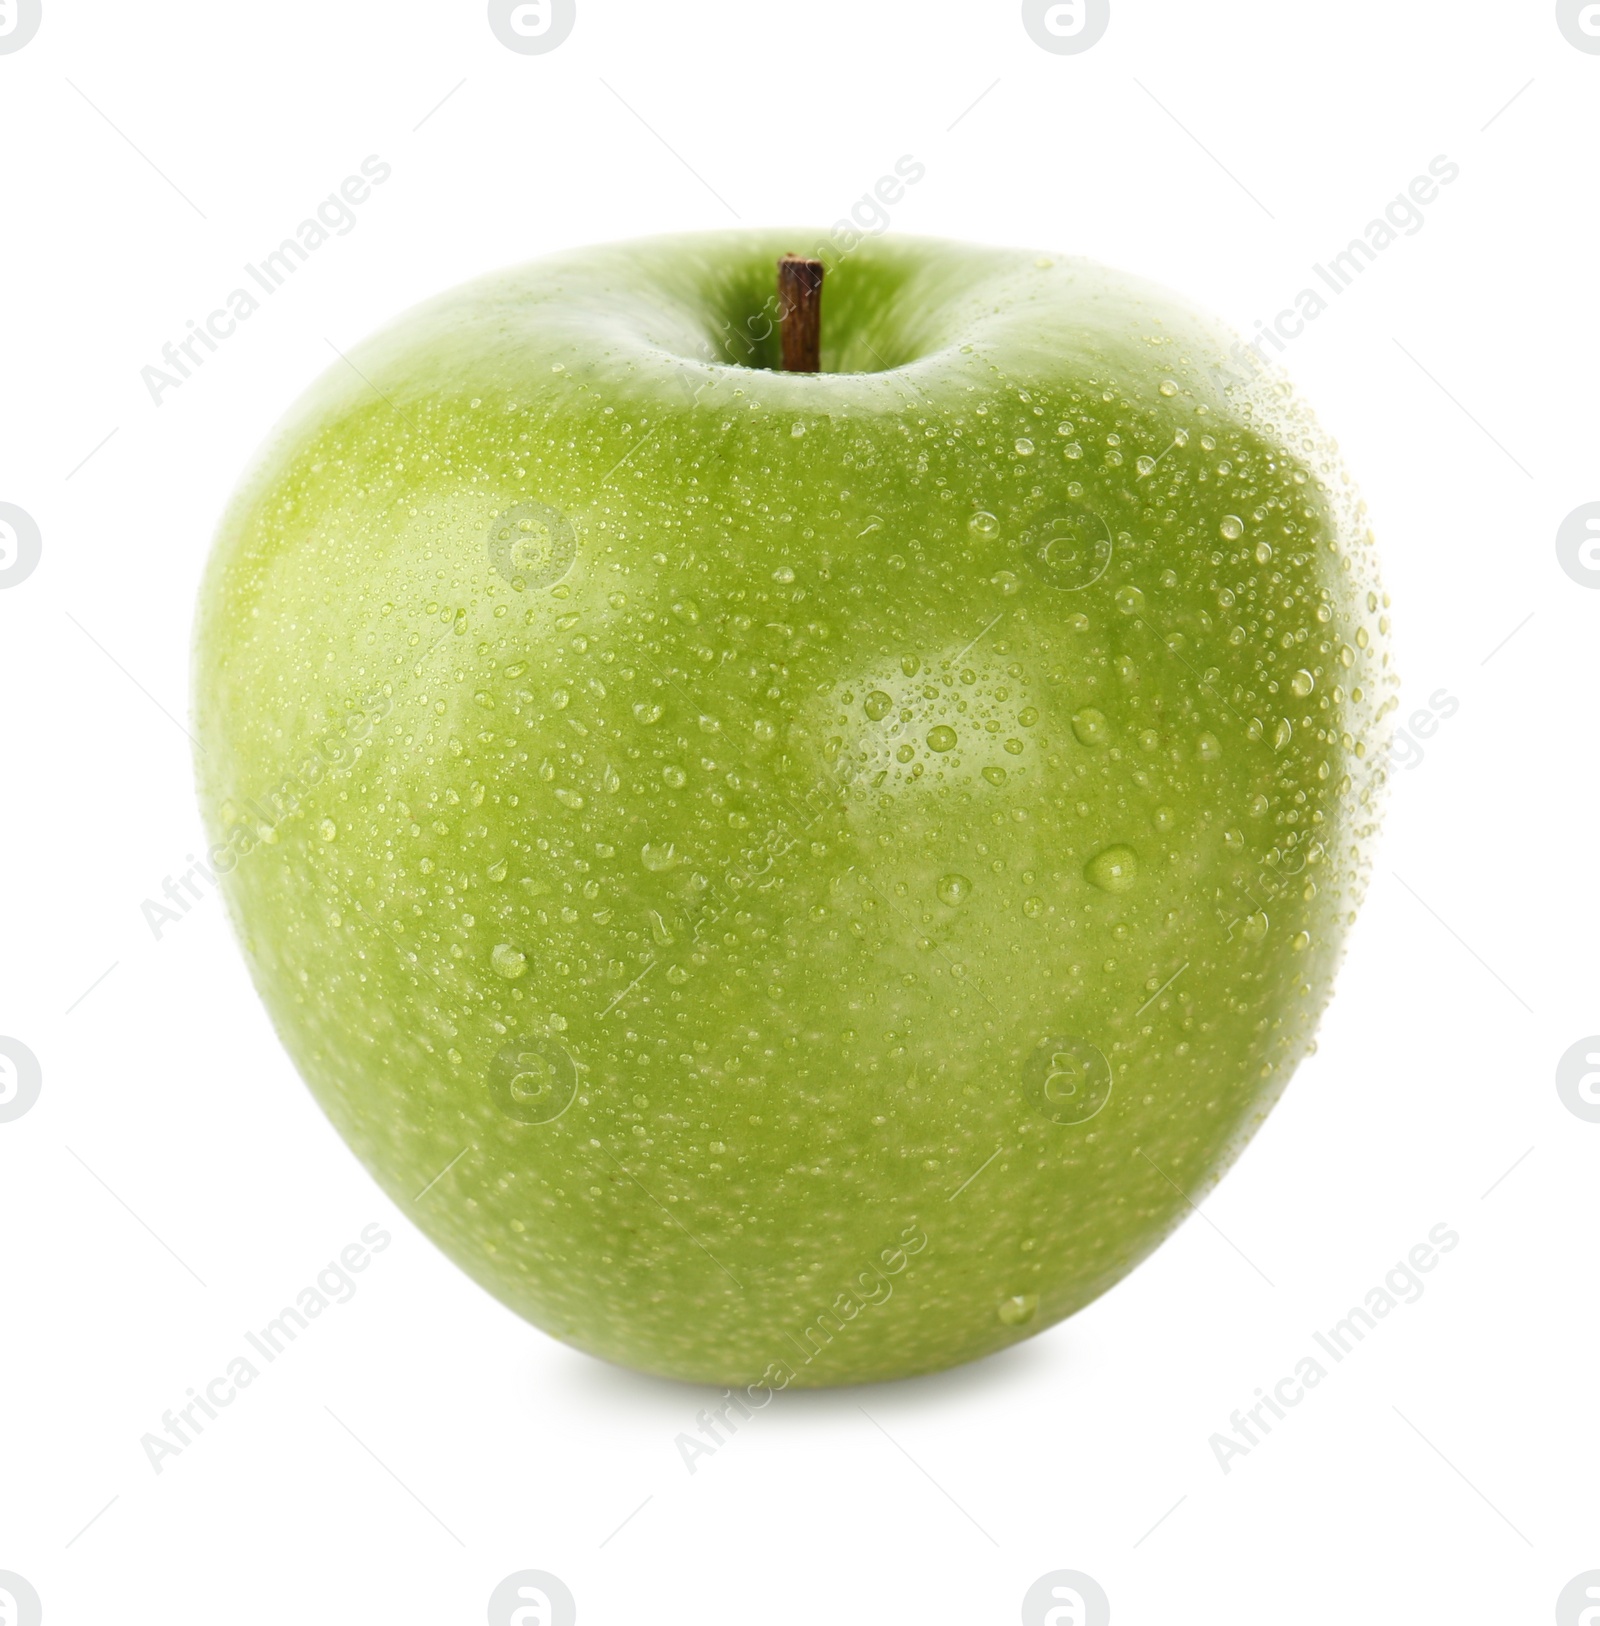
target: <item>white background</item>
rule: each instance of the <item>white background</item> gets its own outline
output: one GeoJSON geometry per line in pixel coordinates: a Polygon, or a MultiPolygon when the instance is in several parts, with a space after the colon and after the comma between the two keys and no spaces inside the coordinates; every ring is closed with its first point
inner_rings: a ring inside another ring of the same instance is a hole
{"type": "Polygon", "coordinates": [[[1116,0],[1107,36],[1077,57],[1040,50],[1010,4],[580,0],[574,33],[551,55],[514,55],[491,35],[481,4],[47,0],[38,37],[0,62],[0,494],[40,524],[43,563],[0,599],[5,920],[0,1026],[38,1054],[44,1094],[0,1135],[0,1563],[39,1589],[47,1622],[477,1622],[507,1572],[540,1567],[565,1579],[583,1622],[1014,1622],[1026,1587],[1053,1568],[1095,1576],[1118,1622],[1546,1621],[1571,1577],[1600,1566],[1594,1214],[1600,1133],[1557,1099],[1556,1060],[1597,1029],[1594,690],[1600,599],[1560,572],[1553,542],[1563,516],[1600,496],[1594,403],[1600,59],[1566,43],[1549,4],[1116,0]],[[600,239],[734,224],[833,223],[905,153],[928,168],[894,213],[894,229],[1081,253],[1163,281],[1253,332],[1441,153],[1462,175],[1284,358],[1363,484],[1383,550],[1408,716],[1443,688],[1459,705],[1395,783],[1376,878],[1315,1056],[1224,1185],[1155,1257],[1086,1313],[974,1368],[875,1389],[784,1396],[690,1476],[674,1444],[708,1394],[607,1368],[526,1326],[468,1282],[383,1198],[319,1113],[272,1036],[213,895],[155,942],[139,910],[201,845],[185,731],[192,599],[220,506],[269,424],[340,349],[435,291],[501,264],[600,239]],[[328,1313],[159,1478],[138,1443],[372,1220],[395,1236],[350,1303],[328,1313]],[[394,176],[190,381],[153,406],[139,373],[374,152],[394,176]],[[1222,1472],[1208,1443],[1441,1221],[1461,1245],[1260,1447],[1222,1472]]]}

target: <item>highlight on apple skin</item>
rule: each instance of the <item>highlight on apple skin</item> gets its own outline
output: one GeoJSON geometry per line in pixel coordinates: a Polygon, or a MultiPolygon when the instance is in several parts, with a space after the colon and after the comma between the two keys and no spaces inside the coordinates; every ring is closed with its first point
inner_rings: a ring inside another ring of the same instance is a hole
{"type": "Polygon", "coordinates": [[[531,1322],[587,1351],[654,1374],[767,1388],[891,1379],[978,1358],[1072,1315],[1128,1274],[1212,1189],[1307,1055],[1366,878],[1393,691],[1385,614],[1364,507],[1310,412],[1221,325],[1137,279],[1073,258],[887,236],[824,252],[818,373],[781,371],[777,260],[813,250],[815,232],[756,232],[648,240],[565,254],[483,278],[407,315],[329,370],[278,428],[224,520],[198,607],[196,693],[201,801],[248,965],[284,1044],[330,1119],[390,1196],[469,1275],[531,1322]]]}

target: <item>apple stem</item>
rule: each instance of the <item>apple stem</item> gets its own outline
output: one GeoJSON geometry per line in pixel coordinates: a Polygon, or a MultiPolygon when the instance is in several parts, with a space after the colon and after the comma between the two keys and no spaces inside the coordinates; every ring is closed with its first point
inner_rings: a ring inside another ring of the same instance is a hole
{"type": "Polygon", "coordinates": [[[813,373],[820,371],[821,294],[825,267],[822,261],[788,254],[778,260],[778,291],[783,371],[813,373]]]}

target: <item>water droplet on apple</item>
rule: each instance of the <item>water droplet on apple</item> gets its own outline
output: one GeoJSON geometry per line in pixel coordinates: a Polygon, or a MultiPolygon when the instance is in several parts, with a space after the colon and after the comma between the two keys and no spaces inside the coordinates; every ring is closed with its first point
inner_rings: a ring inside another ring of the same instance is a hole
{"type": "Polygon", "coordinates": [[[1029,456],[1033,455],[1035,448],[1032,440],[1025,437],[1019,437],[1015,442],[1015,450],[1019,456],[1029,456]]]}
{"type": "Polygon", "coordinates": [[[495,946],[491,953],[491,965],[496,973],[507,980],[516,980],[524,974],[527,968],[527,955],[511,945],[502,943],[495,946]]]}
{"type": "Polygon", "coordinates": [[[1295,673],[1291,681],[1292,692],[1298,697],[1303,698],[1308,696],[1313,692],[1315,685],[1315,678],[1309,671],[1302,669],[1295,673]]]}
{"type": "Polygon", "coordinates": [[[874,722],[880,721],[887,716],[893,707],[893,701],[890,695],[880,690],[874,690],[867,695],[863,703],[863,710],[868,719],[874,722]]]}
{"type": "Polygon", "coordinates": [[[982,777],[991,784],[997,786],[1003,786],[1007,780],[1007,772],[1003,767],[996,765],[990,765],[982,768],[982,777]]]}
{"type": "Polygon", "coordinates": [[[958,907],[967,900],[972,890],[972,881],[963,875],[953,873],[942,876],[939,880],[936,889],[940,901],[950,907],[958,907]]]}
{"type": "Polygon", "coordinates": [[[1145,601],[1142,591],[1135,586],[1129,585],[1118,590],[1115,596],[1116,605],[1119,611],[1127,615],[1135,615],[1143,609],[1145,601]]]}
{"type": "Polygon", "coordinates": [[[1103,713],[1093,707],[1080,710],[1071,718],[1071,727],[1074,735],[1080,744],[1091,747],[1105,743],[1110,735],[1110,726],[1103,713]]]}
{"type": "Polygon", "coordinates": [[[937,725],[927,733],[926,742],[929,748],[936,753],[945,753],[954,748],[959,738],[954,729],[946,725],[937,725]]]}
{"type": "Polygon", "coordinates": [[[1039,896],[1029,896],[1022,902],[1022,910],[1025,916],[1030,919],[1038,919],[1044,912],[1045,904],[1039,896]]]}
{"type": "Polygon", "coordinates": [[[1244,525],[1242,519],[1234,515],[1225,515],[1222,520],[1220,526],[1221,533],[1224,538],[1231,541],[1240,539],[1244,532],[1244,525]]]}
{"type": "Polygon", "coordinates": [[[337,836],[337,827],[333,819],[323,819],[319,827],[319,833],[323,842],[333,842],[337,836]]]}
{"type": "Polygon", "coordinates": [[[641,849],[641,862],[646,870],[659,873],[670,869],[680,862],[674,844],[670,842],[663,844],[654,844],[646,842],[641,849]]]}
{"type": "Polygon", "coordinates": [[[1199,737],[1196,743],[1197,754],[1200,760],[1208,762],[1219,760],[1223,754],[1220,742],[1215,735],[1209,732],[1204,732],[1199,737]]]}
{"type": "Polygon", "coordinates": [[[1110,893],[1121,893],[1130,889],[1136,882],[1138,875],[1138,857],[1130,847],[1118,844],[1106,848],[1089,861],[1084,870],[1085,878],[1097,888],[1110,893]]]}
{"type": "Polygon", "coordinates": [[[1162,379],[1158,386],[1159,392],[1162,396],[1170,399],[1178,394],[1179,387],[1176,382],[1170,379],[1162,379]]]}
{"type": "Polygon", "coordinates": [[[659,704],[652,702],[637,702],[632,709],[635,717],[643,726],[649,726],[659,721],[663,713],[663,709],[659,704]]]}
{"type": "Polygon", "coordinates": [[[583,809],[585,805],[585,798],[579,793],[566,788],[557,788],[554,793],[556,800],[564,806],[575,811],[583,809]]]}
{"type": "Polygon", "coordinates": [[[673,614],[681,621],[689,625],[696,625],[700,619],[700,609],[698,603],[692,598],[687,597],[674,602],[671,607],[673,614]]]}
{"type": "Polygon", "coordinates": [[[486,874],[491,881],[498,882],[503,881],[507,875],[508,863],[507,859],[501,859],[487,866],[486,874]]]}
{"type": "Polygon", "coordinates": [[[668,786],[675,789],[684,787],[687,777],[684,770],[676,765],[669,764],[662,769],[663,778],[668,786]]]}
{"type": "Polygon", "coordinates": [[[1037,1310],[1038,1295],[1031,1293],[1010,1296],[1002,1299],[998,1307],[998,1316],[1001,1322],[1008,1326],[1021,1326],[1032,1320],[1037,1310]]]}
{"type": "Polygon", "coordinates": [[[968,521],[969,529],[974,535],[983,538],[990,538],[998,534],[1000,528],[998,519],[991,513],[981,510],[974,513],[968,521]]]}

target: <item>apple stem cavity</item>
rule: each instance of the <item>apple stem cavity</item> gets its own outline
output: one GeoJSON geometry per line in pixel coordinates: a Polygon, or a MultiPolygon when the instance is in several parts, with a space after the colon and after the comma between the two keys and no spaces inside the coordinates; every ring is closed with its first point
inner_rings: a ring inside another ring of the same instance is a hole
{"type": "Polygon", "coordinates": [[[778,260],[778,291],[783,371],[815,374],[820,371],[821,298],[825,266],[820,260],[787,254],[778,260]]]}

